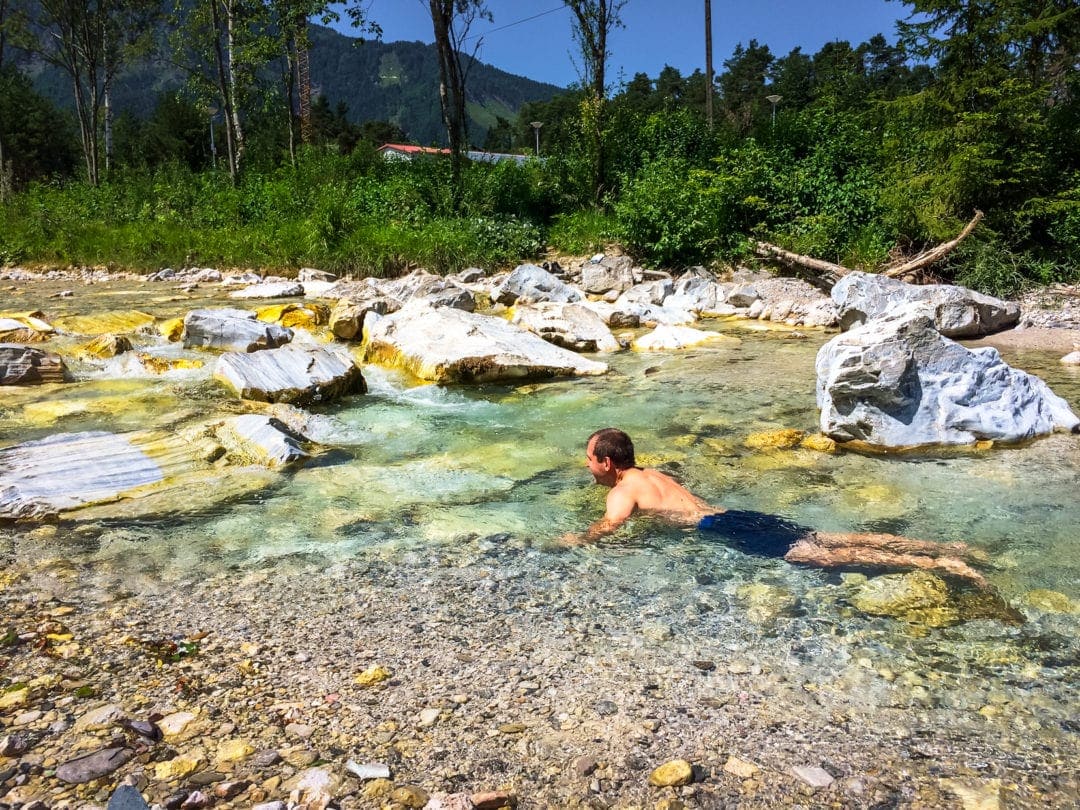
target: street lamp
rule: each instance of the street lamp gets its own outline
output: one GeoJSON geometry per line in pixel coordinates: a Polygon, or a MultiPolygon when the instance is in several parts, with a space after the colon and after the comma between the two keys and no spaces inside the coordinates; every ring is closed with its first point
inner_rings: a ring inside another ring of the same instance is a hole
{"type": "Polygon", "coordinates": [[[766,100],[770,102],[772,106],[772,127],[775,127],[776,104],[782,100],[782,95],[772,94],[767,96],[766,95],[766,100]]]}
{"type": "Polygon", "coordinates": [[[538,158],[539,155],[539,138],[540,128],[543,126],[543,122],[537,121],[531,121],[530,126],[535,130],[535,153],[538,158]]]}
{"type": "Polygon", "coordinates": [[[211,103],[207,108],[209,120],[210,147],[212,158],[212,166],[216,171],[216,161],[217,153],[214,132],[214,119],[218,112],[218,107],[211,103]]]}

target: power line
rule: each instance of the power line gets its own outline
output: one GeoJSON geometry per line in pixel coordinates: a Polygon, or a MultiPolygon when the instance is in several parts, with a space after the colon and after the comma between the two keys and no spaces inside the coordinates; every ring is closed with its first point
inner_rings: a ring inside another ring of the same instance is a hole
{"type": "Polygon", "coordinates": [[[481,33],[473,34],[464,38],[463,42],[513,27],[562,10],[565,6],[561,5],[552,9],[531,16],[481,33]]]}

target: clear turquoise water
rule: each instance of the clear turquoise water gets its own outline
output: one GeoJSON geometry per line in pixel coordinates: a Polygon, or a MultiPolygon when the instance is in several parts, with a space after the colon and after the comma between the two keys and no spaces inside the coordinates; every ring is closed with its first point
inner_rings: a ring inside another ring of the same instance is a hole
{"type": "MultiPolygon", "coordinates": [[[[813,357],[828,335],[755,331],[736,324],[711,324],[742,339],[740,345],[651,354],[624,353],[604,358],[613,369],[606,377],[510,386],[451,388],[415,384],[390,371],[367,367],[368,393],[322,409],[317,435],[327,452],[268,491],[221,507],[149,521],[62,525],[53,537],[22,527],[3,528],[7,562],[17,569],[40,573],[57,557],[76,563],[81,575],[62,587],[87,600],[140,591],[159,593],[191,581],[261,569],[286,569],[312,576],[363,559],[391,560],[422,573],[427,558],[456,561],[464,575],[493,561],[504,575],[519,577],[537,610],[573,599],[587,613],[659,622],[678,631],[669,645],[727,648],[803,672],[807,679],[842,677],[859,682],[853,643],[871,651],[876,664],[900,672],[950,662],[958,681],[940,700],[977,708],[987,672],[1026,696],[1038,695],[1043,719],[1034,726],[1056,735],[1075,711],[1078,616],[1026,607],[1029,592],[1050,589],[1080,605],[1080,562],[1076,494],[1080,489],[1080,437],[1059,434],[1023,446],[886,457],[806,451],[760,452],[745,447],[747,434],[780,427],[816,430],[813,357]],[[914,636],[903,622],[860,615],[847,606],[839,575],[747,556],[710,537],[638,519],[598,546],[567,550],[554,542],[564,532],[581,530],[602,513],[605,491],[594,485],[584,466],[584,442],[590,432],[605,425],[619,425],[635,438],[640,462],[668,471],[708,501],[729,507],[774,512],[820,530],[885,531],[944,541],[963,540],[985,548],[991,556],[990,581],[1007,600],[1025,610],[1029,622],[1021,629],[986,619],[914,636]],[[797,606],[780,619],[755,622],[743,587],[765,582],[788,593],[797,606]]],[[[85,380],[60,390],[6,392],[0,407],[0,443],[5,445],[58,431],[136,429],[222,410],[227,395],[202,372],[116,383],[85,369],[85,380]],[[58,416],[44,405],[58,399],[79,400],[80,406],[58,416]]],[[[1059,365],[1056,355],[1029,353],[1005,358],[1041,377],[1080,411],[1080,371],[1059,365]]],[[[855,698],[870,705],[895,699],[890,682],[873,683],[855,698]]]]}

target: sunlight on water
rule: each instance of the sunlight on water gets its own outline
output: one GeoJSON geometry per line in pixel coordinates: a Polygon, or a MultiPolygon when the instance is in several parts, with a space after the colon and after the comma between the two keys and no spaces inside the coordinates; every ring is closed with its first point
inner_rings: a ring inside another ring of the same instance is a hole
{"type": "MultiPolygon", "coordinates": [[[[1023,631],[987,619],[918,637],[902,622],[861,615],[848,606],[845,581],[837,573],[799,568],[779,560],[751,557],[708,536],[638,519],[595,547],[564,550],[555,541],[565,532],[581,530],[603,513],[605,491],[593,484],[584,464],[584,439],[598,427],[617,425],[634,436],[640,462],[676,476],[708,501],[731,508],[775,512],[804,525],[830,531],[882,531],[944,541],[968,541],[990,552],[989,578],[1005,599],[1021,603],[1033,589],[1050,589],[1080,603],[1076,494],[1080,489],[1080,456],[1076,436],[1057,435],[1022,446],[893,456],[752,450],[744,442],[750,433],[777,428],[817,431],[813,358],[828,335],[745,329],[743,324],[717,323],[710,326],[740,337],[741,344],[680,352],[605,356],[613,371],[605,377],[507,386],[444,387],[416,384],[394,371],[365,367],[369,393],[318,409],[311,436],[326,447],[322,455],[269,489],[188,518],[60,525],[55,532],[21,527],[2,528],[7,561],[30,572],[40,587],[90,600],[126,593],[163,592],[193,580],[281,565],[311,577],[335,565],[376,558],[422,573],[430,554],[450,555],[465,572],[491,569],[521,582],[535,605],[571,603],[583,615],[612,624],[606,632],[634,637],[644,621],[673,628],[672,651],[708,648],[766,660],[815,682],[844,681],[847,699],[873,707],[893,699],[890,684],[870,680],[855,662],[866,653],[893,670],[944,665],[957,672],[1044,673],[1049,723],[1069,716],[1070,689],[1050,683],[1053,666],[1075,666],[1076,615],[1038,613],[1023,631]],[[754,611],[774,596],[782,606],[760,622],[754,611]]],[[[204,369],[111,381],[106,371],[78,368],[79,382],[47,388],[6,390],[0,405],[0,443],[7,445],[60,432],[147,429],[237,410],[211,376],[213,356],[204,369]]],[[[1042,376],[1075,410],[1080,409],[1080,373],[1046,354],[1030,353],[1005,359],[1042,376]]],[[[146,307],[159,314],[178,313],[191,304],[167,297],[146,307]]],[[[961,689],[940,698],[947,703],[978,705],[978,698],[961,689]]]]}

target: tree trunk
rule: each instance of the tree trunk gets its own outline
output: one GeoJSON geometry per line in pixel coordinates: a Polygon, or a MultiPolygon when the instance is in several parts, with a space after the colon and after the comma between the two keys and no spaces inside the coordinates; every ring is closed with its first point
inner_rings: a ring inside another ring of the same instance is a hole
{"type": "Polygon", "coordinates": [[[451,156],[452,205],[455,211],[460,208],[463,195],[462,184],[464,138],[464,81],[452,39],[453,16],[455,11],[455,0],[428,0],[433,23],[433,29],[440,71],[439,96],[443,122],[446,129],[451,156]]]}
{"type": "Polygon", "coordinates": [[[236,17],[237,4],[231,1],[227,5],[228,63],[229,108],[234,134],[234,154],[235,168],[234,177],[239,175],[245,149],[244,136],[238,104],[238,97],[236,71],[236,45],[235,38],[237,22],[236,17]]]}
{"type": "MultiPolygon", "coordinates": [[[[211,0],[212,18],[214,34],[214,50],[219,93],[222,103],[226,137],[226,154],[231,180],[235,184],[237,180],[233,132],[224,54],[221,43],[221,23],[217,0],[211,0]]],[[[211,127],[214,121],[211,116],[211,127]]]]}
{"type": "Polygon", "coordinates": [[[984,216],[982,211],[976,210],[974,216],[955,239],[945,242],[930,250],[901,265],[882,270],[883,275],[890,277],[899,277],[922,269],[938,261],[956,248],[959,243],[969,235],[984,216]]]}

